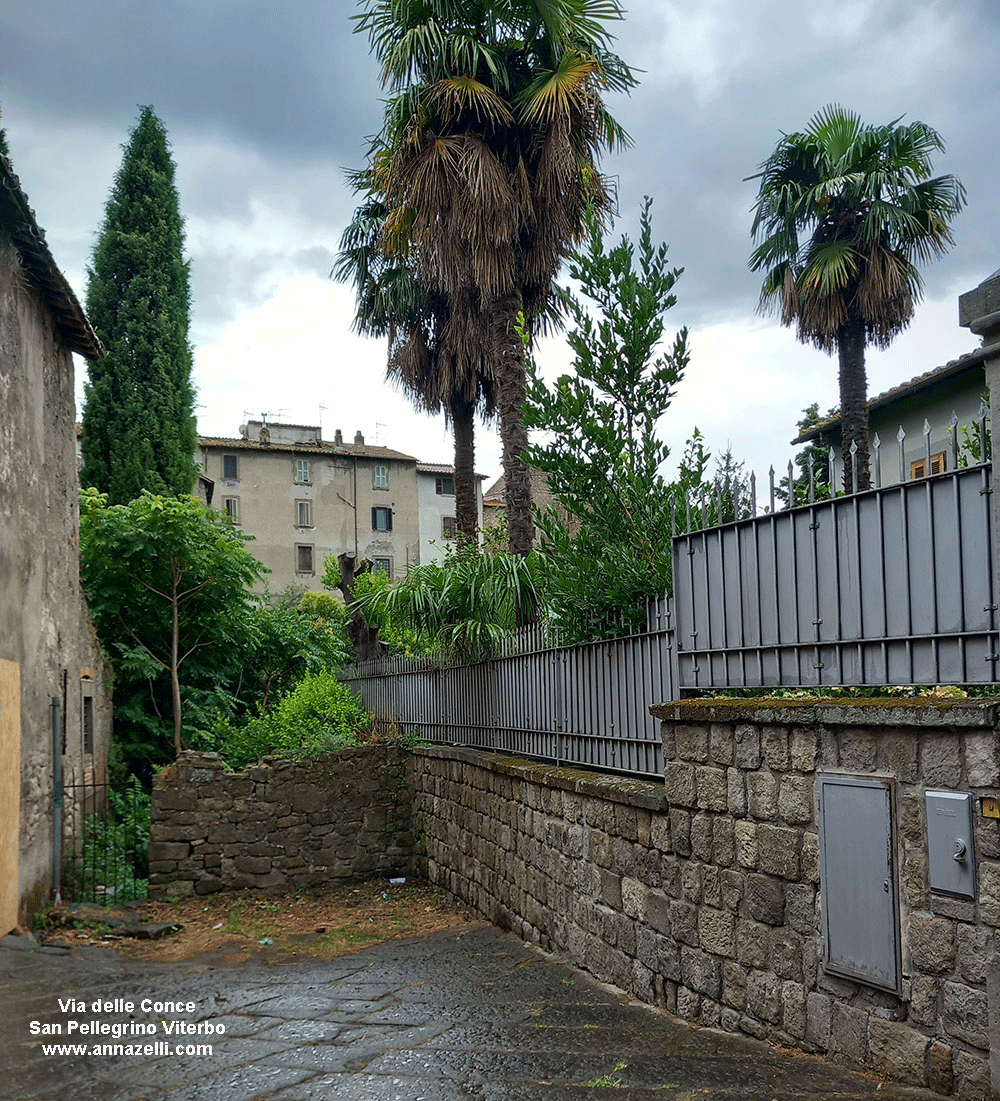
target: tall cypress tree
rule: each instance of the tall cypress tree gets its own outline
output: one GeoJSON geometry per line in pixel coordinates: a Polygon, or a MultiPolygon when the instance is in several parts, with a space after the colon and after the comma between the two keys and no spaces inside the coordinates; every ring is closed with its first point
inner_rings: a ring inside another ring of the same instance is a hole
{"type": "Polygon", "coordinates": [[[145,489],[170,496],[191,493],[195,478],[194,455],[197,443],[191,349],[188,336],[190,299],[188,263],[183,259],[183,224],[165,126],[147,105],[130,135],[106,208],[105,217],[88,271],[87,314],[108,353],[103,360],[90,364],[83,415],[81,483],[107,493],[112,504],[129,502],[145,489]]]}

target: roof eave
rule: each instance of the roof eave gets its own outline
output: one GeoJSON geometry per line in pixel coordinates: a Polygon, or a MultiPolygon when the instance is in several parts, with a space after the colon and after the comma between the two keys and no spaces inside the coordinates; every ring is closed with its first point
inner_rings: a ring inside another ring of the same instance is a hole
{"type": "Polygon", "coordinates": [[[0,154],[0,225],[4,226],[25,270],[35,282],[53,315],[67,348],[91,360],[97,360],[105,356],[105,351],[67,280],[56,264],[22,188],[9,160],[0,154]]]}
{"type": "MultiPolygon", "coordinates": [[[[886,408],[915,395],[961,373],[983,361],[992,350],[986,348],[979,348],[946,365],[875,397],[869,401],[869,416],[873,412],[886,408]]],[[[792,445],[807,444],[828,432],[839,430],[841,418],[838,414],[806,429],[791,441],[792,445]]]]}

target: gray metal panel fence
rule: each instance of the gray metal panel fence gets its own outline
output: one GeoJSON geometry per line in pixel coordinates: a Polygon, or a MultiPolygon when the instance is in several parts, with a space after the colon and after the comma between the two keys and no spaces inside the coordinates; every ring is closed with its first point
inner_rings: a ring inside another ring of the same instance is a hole
{"type": "Polygon", "coordinates": [[[991,544],[990,467],[985,464],[677,536],[672,543],[679,685],[682,690],[728,687],[988,683],[998,681],[997,622],[991,544]]]}
{"type": "Polygon", "coordinates": [[[648,632],[581,645],[532,650],[465,665],[441,665],[437,659],[392,660],[348,668],[343,681],[359,692],[365,705],[379,719],[397,722],[407,731],[416,728],[424,739],[476,746],[554,761],[631,774],[663,776],[659,723],[648,714],[648,706],[676,697],[669,601],[665,597],[652,605],[648,632]]]}

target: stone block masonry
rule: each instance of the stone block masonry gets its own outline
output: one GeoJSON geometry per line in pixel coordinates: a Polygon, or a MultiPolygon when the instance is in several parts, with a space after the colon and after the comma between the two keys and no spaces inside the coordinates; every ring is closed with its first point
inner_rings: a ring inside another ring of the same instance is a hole
{"type": "Polygon", "coordinates": [[[408,758],[404,750],[388,747],[362,747],[304,761],[267,759],[241,773],[226,773],[218,755],[188,752],[154,777],[150,845],[150,897],[159,898],[247,888],[280,890],[375,874],[405,874],[412,869],[414,854],[408,758]]]}
{"type": "Polygon", "coordinates": [[[969,1101],[995,1097],[1000,1077],[1000,820],[982,816],[981,801],[1000,797],[1000,755],[993,706],[968,702],[937,706],[860,701],[857,706],[684,700],[652,709],[663,724],[664,781],[650,782],[547,765],[460,747],[361,748],[306,762],[269,761],[231,776],[212,755],[185,754],[154,781],[150,881],[153,896],[241,888],[286,888],[367,874],[418,871],[489,920],[532,942],[557,950],[600,979],[695,1022],[810,1051],[969,1101]],[[823,892],[835,899],[836,886],[822,883],[816,777],[831,773],[885,779],[891,788],[901,979],[894,992],[832,974],[823,967],[823,892]],[[930,787],[974,795],[977,896],[972,900],[930,891],[925,794],[930,787]]]}
{"type": "Polygon", "coordinates": [[[413,810],[428,877],[483,915],[525,939],[556,949],[597,977],[693,1021],[873,1068],[898,1080],[973,1101],[990,1096],[991,1016],[1000,1017],[1000,1005],[987,988],[1000,971],[995,936],[1000,923],[1000,821],[975,815],[975,840],[980,895],[974,903],[929,891],[924,790],[941,786],[996,798],[1000,759],[991,708],[972,703],[943,708],[874,705],[841,708],[707,705],[690,702],[653,708],[663,725],[665,783],[657,784],[560,768],[455,748],[417,748],[413,760],[413,810]],[[894,780],[902,981],[898,995],[827,973],[823,968],[822,892],[815,780],[820,771],[887,777],[894,780]]]}

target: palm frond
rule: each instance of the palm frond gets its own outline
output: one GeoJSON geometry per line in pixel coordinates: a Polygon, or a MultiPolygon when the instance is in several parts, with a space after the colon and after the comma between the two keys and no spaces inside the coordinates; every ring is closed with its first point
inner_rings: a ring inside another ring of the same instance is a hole
{"type": "Polygon", "coordinates": [[[574,50],[565,50],[554,69],[540,71],[519,95],[517,100],[527,121],[535,126],[550,123],[559,115],[570,115],[576,112],[582,112],[588,95],[588,84],[599,68],[594,58],[574,50]]]}
{"type": "Polygon", "coordinates": [[[930,178],[929,153],[942,147],[940,135],[920,122],[901,126],[899,118],[883,126],[865,126],[858,115],[832,103],[816,114],[804,131],[786,134],[752,177],[759,185],[751,232],[756,245],[749,258],[750,269],[765,271],[758,309],[769,309],[780,298],[783,323],[798,323],[800,339],[830,349],[849,314],[864,324],[870,339],[886,342],[908,322],[921,288],[914,264],[941,255],[952,242],[949,222],[965,202],[964,190],[953,177],[930,178]],[[800,251],[799,238],[807,242],[800,251]]]}
{"type": "Polygon", "coordinates": [[[832,296],[844,293],[858,272],[859,264],[851,241],[838,240],[820,244],[811,250],[798,279],[799,292],[805,296],[832,296]]]}
{"type": "Polygon", "coordinates": [[[428,97],[435,106],[446,124],[455,121],[465,112],[469,112],[478,120],[487,121],[494,126],[505,126],[514,124],[514,116],[506,102],[490,87],[469,74],[445,78],[438,81],[428,89],[428,97]]]}

